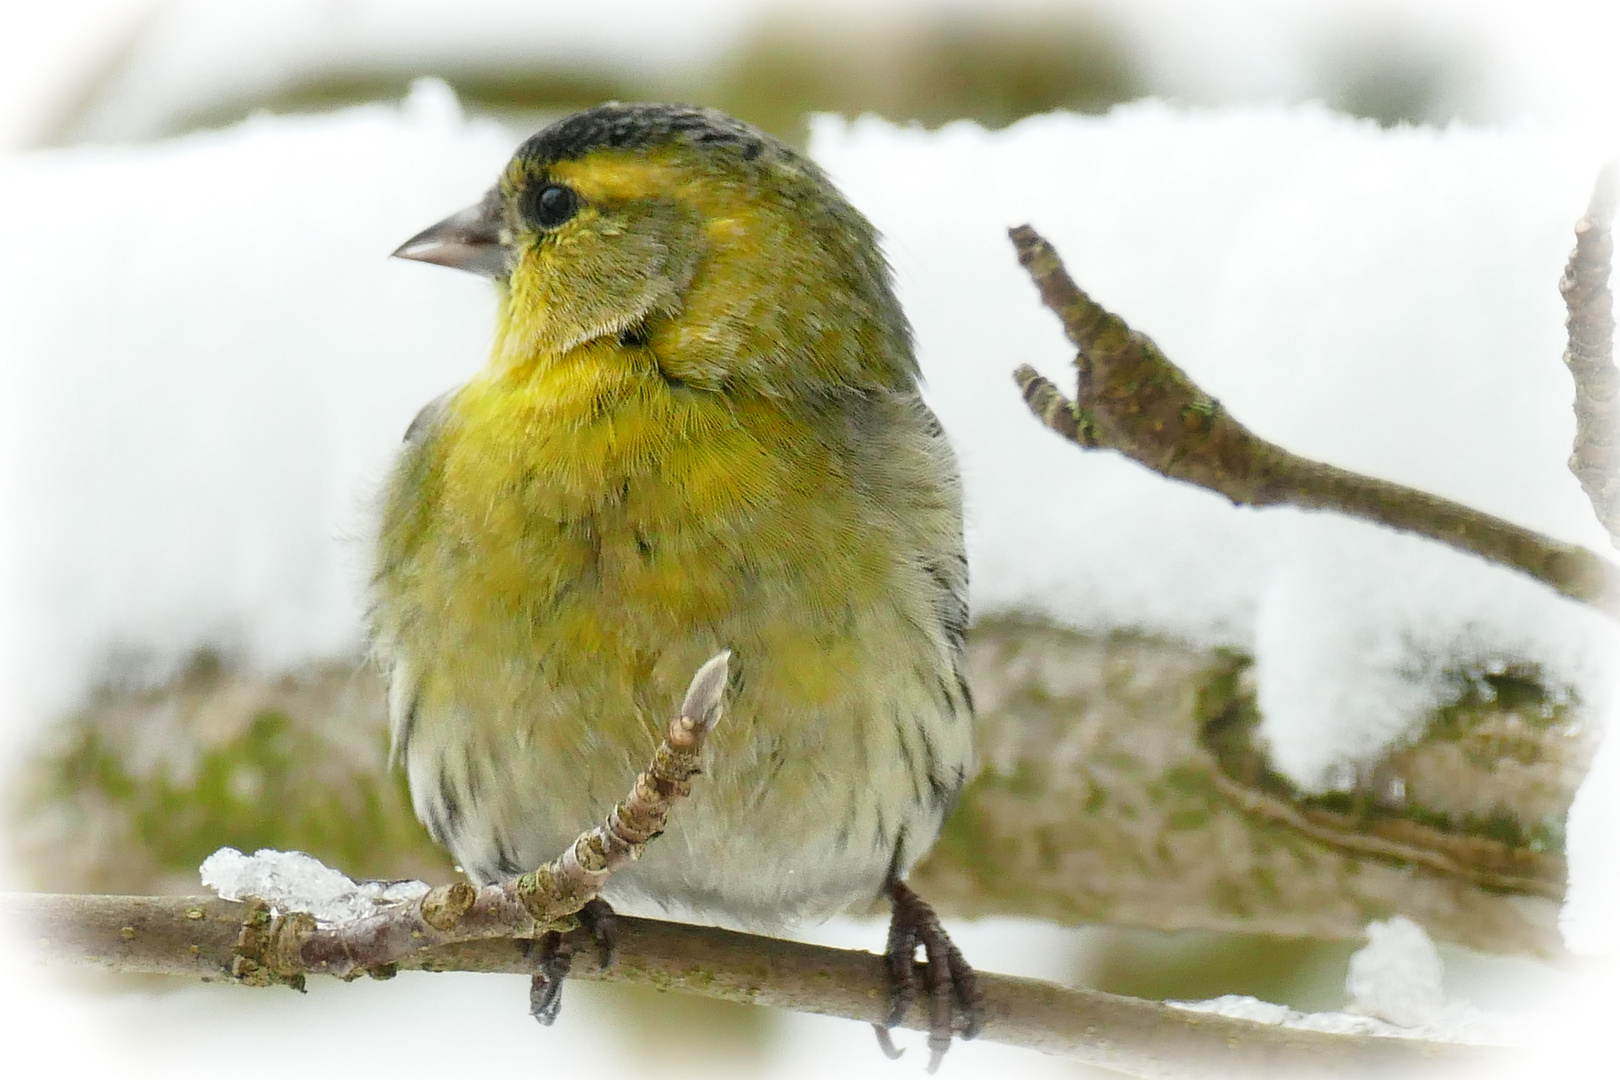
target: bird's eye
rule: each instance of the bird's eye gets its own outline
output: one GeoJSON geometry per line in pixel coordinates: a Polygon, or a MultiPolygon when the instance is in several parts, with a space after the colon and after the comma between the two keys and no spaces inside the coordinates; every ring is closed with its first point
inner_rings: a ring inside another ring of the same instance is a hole
{"type": "Polygon", "coordinates": [[[547,184],[539,189],[532,201],[530,216],[540,228],[556,228],[574,216],[581,203],[576,193],[568,187],[556,184],[547,184]]]}

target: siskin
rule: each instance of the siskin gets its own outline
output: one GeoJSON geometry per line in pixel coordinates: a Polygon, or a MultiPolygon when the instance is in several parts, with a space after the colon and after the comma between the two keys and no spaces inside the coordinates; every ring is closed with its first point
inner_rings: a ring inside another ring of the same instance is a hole
{"type": "MultiPolygon", "coordinates": [[[[967,583],[958,474],[940,425],[920,397],[911,334],[873,228],[813,163],[764,133],[710,109],[610,103],[563,119],[525,141],[482,201],[413,237],[395,254],[494,278],[500,310],[490,362],[467,383],[426,406],[410,426],[385,496],[373,584],[373,637],[388,674],[393,751],[407,772],[416,814],[477,883],[507,878],[540,864],[612,807],[658,741],[692,671],[723,647],[733,652],[726,720],[709,740],[703,788],[639,862],[612,878],[604,897],[615,906],[765,931],[887,896],[893,907],[888,952],[895,1023],[911,1001],[919,945],[929,957],[935,1063],[956,1027],[971,1035],[979,1008],[971,971],[903,877],[932,843],[971,766],[972,706],[962,667],[967,583]]],[[[550,1021],[568,954],[552,936],[536,979],[535,1015],[550,1021]]],[[[605,904],[584,913],[604,936],[605,904]]]]}

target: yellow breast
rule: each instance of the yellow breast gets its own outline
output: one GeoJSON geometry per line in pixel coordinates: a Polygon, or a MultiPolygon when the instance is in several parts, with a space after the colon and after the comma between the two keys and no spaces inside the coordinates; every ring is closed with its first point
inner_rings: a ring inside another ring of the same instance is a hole
{"type": "MultiPolygon", "coordinates": [[[[724,645],[736,648],[745,672],[750,658],[769,653],[777,692],[807,706],[839,692],[840,678],[857,662],[850,633],[861,609],[885,590],[895,555],[856,497],[838,448],[806,418],[765,399],[740,399],[685,388],[662,379],[649,354],[602,343],[580,349],[541,370],[520,368],[480,377],[455,395],[431,452],[437,460],[431,540],[422,545],[422,587],[432,591],[458,663],[451,687],[459,705],[493,717],[534,713],[540,688],[595,686],[598,707],[669,710],[695,658],[724,645]]],[[[589,724],[642,723],[645,717],[599,715],[589,724]]]]}

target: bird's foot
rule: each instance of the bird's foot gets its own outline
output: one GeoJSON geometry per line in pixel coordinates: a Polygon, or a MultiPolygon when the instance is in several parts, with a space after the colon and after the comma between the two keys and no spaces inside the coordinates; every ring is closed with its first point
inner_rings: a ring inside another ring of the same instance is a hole
{"type": "Polygon", "coordinates": [[[972,1039],[982,1027],[982,998],[974,972],[945,931],[933,909],[906,884],[896,881],[887,888],[893,906],[885,956],[889,980],[891,1010],[885,1025],[873,1025],[882,1051],[892,1059],[899,1056],[887,1029],[899,1025],[915,998],[920,980],[930,1006],[929,1073],[936,1071],[955,1034],[972,1039]],[[915,956],[920,945],[928,963],[919,966],[915,956]]]}
{"type": "Polygon", "coordinates": [[[526,953],[534,959],[537,969],[531,978],[530,1011],[537,1021],[548,1026],[553,1023],[560,1009],[562,986],[572,967],[574,955],[587,939],[596,946],[601,968],[611,966],[617,941],[617,921],[612,907],[601,899],[592,899],[576,915],[580,925],[574,930],[549,932],[526,945],[526,953]]]}

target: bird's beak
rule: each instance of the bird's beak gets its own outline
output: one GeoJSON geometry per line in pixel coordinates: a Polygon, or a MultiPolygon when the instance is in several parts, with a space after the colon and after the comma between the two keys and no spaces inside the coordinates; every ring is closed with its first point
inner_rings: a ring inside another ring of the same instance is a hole
{"type": "Polygon", "coordinates": [[[392,253],[394,257],[437,264],[491,277],[500,277],[508,274],[508,251],[501,241],[501,203],[498,189],[492,189],[481,201],[433,225],[412,237],[392,253]]]}

